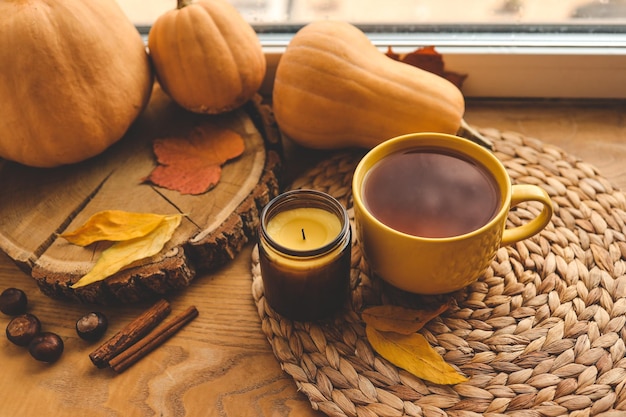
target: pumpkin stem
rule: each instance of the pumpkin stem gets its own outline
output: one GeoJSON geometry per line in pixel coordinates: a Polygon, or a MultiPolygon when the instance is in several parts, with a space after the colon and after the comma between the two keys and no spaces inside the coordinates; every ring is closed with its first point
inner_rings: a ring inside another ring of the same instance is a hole
{"type": "Polygon", "coordinates": [[[177,0],[177,9],[182,9],[182,8],[187,6],[193,3],[193,0],[177,0]]]}

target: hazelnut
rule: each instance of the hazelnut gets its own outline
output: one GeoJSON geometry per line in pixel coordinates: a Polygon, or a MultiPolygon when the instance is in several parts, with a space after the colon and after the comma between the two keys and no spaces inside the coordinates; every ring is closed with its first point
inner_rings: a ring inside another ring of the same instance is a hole
{"type": "Polygon", "coordinates": [[[57,334],[50,332],[42,332],[33,338],[28,347],[29,352],[33,358],[39,361],[50,363],[56,362],[62,355],[64,348],[63,340],[57,334]]]}
{"type": "Polygon", "coordinates": [[[76,321],[76,329],[78,336],[87,341],[95,341],[101,338],[107,330],[108,325],[108,321],[105,315],[100,312],[90,312],[76,321]]]}
{"type": "Polygon", "coordinates": [[[39,334],[41,330],[41,323],[37,317],[26,312],[25,314],[19,315],[13,318],[8,324],[6,328],[6,335],[9,341],[19,346],[27,346],[35,336],[39,334]]]}
{"type": "Polygon", "coordinates": [[[14,316],[26,313],[27,305],[27,298],[25,293],[21,289],[13,288],[6,288],[0,295],[0,311],[7,315],[14,316]]]}

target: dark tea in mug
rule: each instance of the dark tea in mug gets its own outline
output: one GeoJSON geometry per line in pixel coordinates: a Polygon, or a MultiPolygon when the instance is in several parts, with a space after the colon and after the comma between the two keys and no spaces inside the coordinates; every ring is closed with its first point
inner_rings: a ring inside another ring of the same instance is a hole
{"type": "Polygon", "coordinates": [[[486,168],[476,161],[450,150],[437,148],[418,148],[389,155],[375,164],[365,177],[362,189],[364,204],[373,216],[386,225],[398,231],[416,236],[431,238],[442,238],[461,235],[477,230],[488,223],[497,213],[501,204],[500,190],[496,181],[486,168]]]}

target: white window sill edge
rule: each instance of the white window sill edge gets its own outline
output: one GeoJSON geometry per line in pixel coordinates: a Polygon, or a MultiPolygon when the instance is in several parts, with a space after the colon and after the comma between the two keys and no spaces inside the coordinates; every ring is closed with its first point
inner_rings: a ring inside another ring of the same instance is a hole
{"type": "MultiPolygon", "coordinates": [[[[545,35],[525,34],[436,34],[369,34],[371,41],[384,52],[389,45],[398,53],[411,52],[422,46],[434,46],[443,57],[447,70],[468,75],[462,89],[465,97],[486,98],[554,98],[583,99],[626,99],[626,35],[620,34],[545,35]]],[[[285,34],[261,34],[260,38],[268,59],[268,81],[266,85],[270,86],[280,56],[287,46],[290,36],[285,34]]]]}

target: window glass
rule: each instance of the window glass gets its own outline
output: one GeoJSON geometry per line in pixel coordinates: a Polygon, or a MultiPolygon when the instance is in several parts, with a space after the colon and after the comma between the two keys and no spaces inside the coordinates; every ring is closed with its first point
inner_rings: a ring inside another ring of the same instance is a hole
{"type": "MultiPolygon", "coordinates": [[[[251,24],[261,26],[297,26],[309,21],[329,18],[346,20],[356,24],[416,24],[475,25],[506,25],[510,31],[518,30],[523,25],[555,25],[576,26],[603,27],[607,30],[623,30],[623,26],[626,21],[626,0],[383,0],[229,0],[251,24]]],[[[137,26],[150,26],[159,15],[175,7],[175,0],[116,0],[137,26]]]]}

